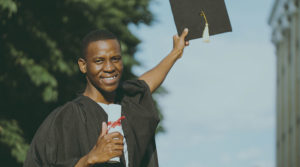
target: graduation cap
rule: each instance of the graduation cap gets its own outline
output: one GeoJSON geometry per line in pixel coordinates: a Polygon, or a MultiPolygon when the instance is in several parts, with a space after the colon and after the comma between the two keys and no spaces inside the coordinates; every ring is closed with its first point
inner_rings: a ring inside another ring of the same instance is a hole
{"type": "Polygon", "coordinates": [[[209,35],[213,35],[232,31],[232,30],[228,14],[226,8],[224,0],[170,0],[171,7],[177,30],[178,34],[182,34],[181,33],[185,28],[189,28],[189,32],[186,38],[188,40],[199,38],[203,38],[205,42],[209,42],[209,35]]]}

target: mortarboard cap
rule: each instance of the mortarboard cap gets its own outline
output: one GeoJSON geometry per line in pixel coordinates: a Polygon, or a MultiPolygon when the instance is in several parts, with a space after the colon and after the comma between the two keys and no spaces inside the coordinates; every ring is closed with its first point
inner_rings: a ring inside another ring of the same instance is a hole
{"type": "Polygon", "coordinates": [[[170,0],[171,7],[177,30],[178,34],[182,34],[181,33],[185,28],[189,28],[189,32],[185,40],[189,40],[203,37],[206,42],[209,42],[208,36],[232,31],[230,22],[226,8],[224,0],[170,0]]]}

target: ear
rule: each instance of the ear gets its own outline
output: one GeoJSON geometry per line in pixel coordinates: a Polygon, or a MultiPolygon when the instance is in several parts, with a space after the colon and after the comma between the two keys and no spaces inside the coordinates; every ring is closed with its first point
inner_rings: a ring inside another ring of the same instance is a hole
{"type": "Polygon", "coordinates": [[[81,72],[84,74],[87,72],[86,67],[86,62],[83,58],[79,58],[78,60],[78,64],[81,72]]]}

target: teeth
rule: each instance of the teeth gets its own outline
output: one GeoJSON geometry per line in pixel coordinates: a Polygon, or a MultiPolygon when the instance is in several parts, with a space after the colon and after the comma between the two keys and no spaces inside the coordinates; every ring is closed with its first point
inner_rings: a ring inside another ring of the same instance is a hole
{"type": "Polygon", "coordinates": [[[106,78],[103,79],[110,80],[112,80],[117,77],[115,76],[106,78]]]}

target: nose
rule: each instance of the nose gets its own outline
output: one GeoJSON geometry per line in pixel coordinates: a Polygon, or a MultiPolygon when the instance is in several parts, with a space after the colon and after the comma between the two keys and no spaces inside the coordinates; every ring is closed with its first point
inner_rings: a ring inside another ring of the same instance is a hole
{"type": "Polygon", "coordinates": [[[107,73],[111,73],[115,72],[115,67],[113,63],[109,60],[107,61],[105,61],[103,69],[103,71],[107,73]]]}

